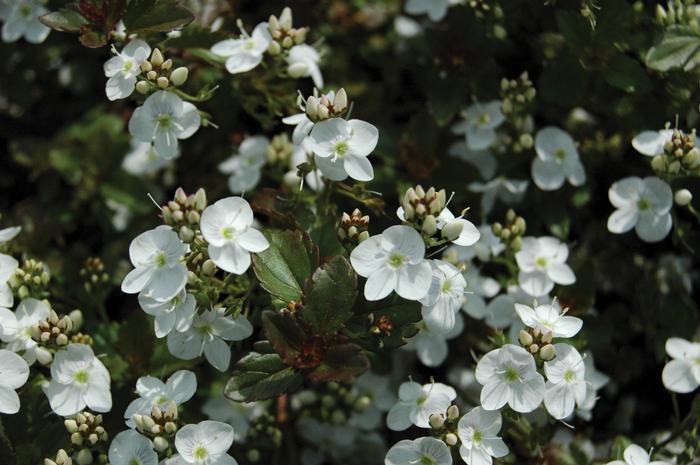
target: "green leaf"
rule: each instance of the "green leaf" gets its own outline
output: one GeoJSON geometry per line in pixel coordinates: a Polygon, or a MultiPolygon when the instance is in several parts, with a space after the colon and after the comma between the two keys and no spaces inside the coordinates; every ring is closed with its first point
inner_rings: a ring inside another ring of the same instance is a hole
{"type": "Polygon", "coordinates": [[[628,93],[646,93],[651,89],[652,83],[645,70],[638,61],[623,54],[617,54],[611,61],[606,72],[605,77],[606,81],[612,86],[622,90],[628,93]]]}
{"type": "Polygon", "coordinates": [[[287,366],[277,354],[267,354],[263,355],[253,352],[238,361],[234,367],[233,372],[224,389],[224,395],[231,400],[239,402],[247,402],[272,398],[297,389],[302,385],[303,377],[292,368],[287,366]]]}
{"type": "Polygon", "coordinates": [[[123,17],[124,24],[128,33],[147,32],[167,32],[176,29],[182,28],[191,22],[194,18],[193,13],[180,5],[180,0],[132,0],[127,7],[123,17]]]}
{"type": "Polygon", "coordinates": [[[311,280],[307,281],[304,289],[305,297],[302,318],[315,331],[320,334],[326,334],[336,332],[352,315],[352,310],[357,294],[357,277],[348,260],[342,256],[335,256],[326,264],[318,268],[313,274],[311,280]]]}
{"type": "Polygon", "coordinates": [[[674,68],[683,68],[686,72],[697,66],[700,62],[700,37],[688,27],[675,25],[668,28],[659,43],[649,49],[645,60],[647,66],[658,71],[667,71],[674,68]]]}
{"type": "Polygon", "coordinates": [[[277,231],[266,234],[271,246],[267,250],[252,256],[253,268],[264,289],[274,296],[286,302],[299,301],[302,295],[302,284],[310,275],[318,260],[317,250],[309,238],[298,231],[277,231]]]}
{"type": "Polygon", "coordinates": [[[82,16],[79,12],[70,8],[61,8],[60,10],[48,13],[40,17],[39,16],[39,21],[51,28],[60,32],[79,33],[82,26],[88,24],[88,20],[82,16]]]}
{"type": "Polygon", "coordinates": [[[369,361],[359,345],[348,343],[344,343],[332,346],[327,351],[321,364],[308,375],[309,379],[315,382],[323,382],[336,381],[347,382],[352,380],[366,371],[369,367],[369,361]]]}
{"type": "Polygon", "coordinates": [[[268,338],[275,350],[282,358],[287,365],[293,365],[298,356],[301,351],[306,335],[302,329],[291,314],[268,310],[263,312],[262,317],[263,327],[268,338]]]}

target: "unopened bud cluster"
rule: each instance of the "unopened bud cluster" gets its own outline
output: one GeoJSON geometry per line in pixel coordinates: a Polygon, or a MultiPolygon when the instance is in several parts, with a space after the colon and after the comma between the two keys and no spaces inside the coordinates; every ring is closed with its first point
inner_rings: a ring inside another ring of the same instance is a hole
{"type": "Polygon", "coordinates": [[[431,429],[435,430],[435,434],[445,442],[449,446],[455,446],[458,442],[457,430],[460,412],[457,405],[452,405],[447,409],[446,414],[432,414],[429,418],[429,424],[431,429]]]}
{"type": "Polygon", "coordinates": [[[100,288],[104,288],[109,284],[110,276],[105,270],[104,262],[98,257],[90,257],[85,262],[79,273],[83,281],[83,287],[87,293],[91,293],[100,288]]]}
{"type": "Polygon", "coordinates": [[[10,287],[21,300],[30,297],[38,299],[43,299],[49,296],[47,288],[50,280],[50,275],[46,270],[43,262],[32,259],[28,259],[15,272],[8,281],[10,287]]]}
{"type": "Polygon", "coordinates": [[[361,413],[367,410],[372,404],[372,399],[368,394],[350,386],[336,382],[331,382],[318,392],[304,391],[294,398],[294,407],[300,410],[299,415],[316,418],[323,422],[340,425],[346,423],[354,413],[361,413]]]}
{"type": "Polygon", "coordinates": [[[309,27],[293,28],[293,21],[292,12],[289,7],[285,7],[279,17],[279,18],[274,15],[270,16],[268,22],[268,28],[273,40],[271,42],[267,50],[270,55],[279,55],[283,49],[287,49],[305,42],[309,27]]]}
{"type": "Polygon", "coordinates": [[[194,194],[187,195],[182,188],[178,188],[175,193],[173,200],[169,201],[168,204],[162,207],[162,216],[164,223],[174,228],[178,233],[181,240],[186,243],[191,243],[195,238],[202,211],[206,208],[207,204],[206,192],[201,188],[194,194]]]}
{"type": "Polygon", "coordinates": [[[137,431],[152,439],[155,449],[159,452],[163,452],[169,448],[170,444],[179,428],[178,423],[178,408],[176,402],[172,401],[167,404],[167,408],[164,412],[159,406],[153,406],[150,415],[133,414],[132,419],[136,427],[137,431]]]}
{"type": "Polygon", "coordinates": [[[556,351],[554,346],[552,343],[553,335],[551,331],[542,331],[537,327],[535,328],[527,328],[520,331],[518,340],[522,346],[532,354],[543,361],[551,361],[556,355],[556,351]]]}
{"type": "Polygon", "coordinates": [[[512,79],[502,78],[500,85],[502,103],[501,110],[506,115],[528,112],[536,96],[536,90],[533,83],[529,78],[528,71],[521,73],[516,79],[512,79]]]}
{"type": "Polygon", "coordinates": [[[661,3],[657,4],[655,14],[656,20],[660,25],[665,26],[681,25],[689,27],[696,33],[700,33],[700,25],[698,21],[698,11],[694,2],[679,1],[668,1],[665,8],[661,3]]]}
{"type": "MultiPolygon", "coordinates": [[[[264,412],[259,416],[255,418],[251,421],[251,425],[245,438],[251,440],[245,442],[258,443],[260,439],[266,443],[270,443],[274,446],[277,447],[281,446],[283,434],[278,425],[276,418],[268,412],[264,412]]],[[[259,451],[256,449],[252,449],[247,452],[255,458],[259,458],[259,451]],[[254,450],[258,453],[252,452],[254,450]]],[[[257,460],[252,460],[250,461],[254,462],[257,460]]]]}
{"type": "MultiPolygon", "coordinates": [[[[31,332],[32,338],[42,347],[58,348],[67,345],[71,340],[71,336],[73,332],[82,322],[82,314],[78,309],[69,315],[65,315],[59,318],[55,311],[51,309],[48,318],[39,322],[32,327],[31,332]],[[74,321],[71,315],[78,320],[74,321]]],[[[44,364],[50,363],[50,359],[43,363],[42,357],[38,357],[40,362],[44,364]]]]}
{"type": "Polygon", "coordinates": [[[71,343],[82,344],[91,346],[95,343],[94,342],[93,338],[88,334],[87,334],[80,332],[71,336],[71,343]]]}
{"type": "Polygon", "coordinates": [[[84,411],[64,420],[64,425],[67,431],[70,435],[70,441],[74,446],[79,447],[85,446],[88,447],[94,446],[101,442],[106,444],[109,438],[107,433],[102,425],[103,420],[102,415],[94,415],[88,411],[84,411]]]}
{"type": "Polygon", "coordinates": [[[266,151],[266,157],[269,164],[274,164],[287,165],[294,150],[294,146],[290,140],[287,133],[282,133],[273,137],[266,151]]]}
{"type": "Polygon", "coordinates": [[[449,241],[455,239],[461,234],[463,226],[461,222],[457,221],[453,221],[445,225],[440,229],[438,227],[438,218],[441,212],[445,209],[447,201],[446,191],[442,189],[438,191],[432,186],[426,192],[420,184],[415,187],[407,189],[401,201],[401,205],[403,209],[404,221],[410,224],[422,233],[424,239],[429,240],[439,232],[441,238],[449,241]]]}
{"type": "Polygon", "coordinates": [[[337,234],[340,241],[347,247],[354,247],[369,237],[368,227],[370,219],[368,215],[363,215],[359,209],[355,209],[351,214],[343,213],[340,223],[337,230],[337,234]]]}
{"type": "Polygon", "coordinates": [[[519,251],[522,246],[522,237],[526,231],[526,223],[523,217],[517,215],[513,209],[509,209],[506,214],[506,219],[505,224],[498,222],[492,223],[492,232],[498,237],[514,252],[519,251]]]}
{"type": "Polygon", "coordinates": [[[348,107],[348,98],[345,90],[341,88],[334,94],[329,95],[321,93],[320,97],[314,95],[307,98],[304,106],[307,117],[313,122],[317,122],[336,117],[341,117],[346,111],[348,107]]]}
{"type": "Polygon", "coordinates": [[[674,129],[670,140],[664,146],[664,153],[653,157],[651,164],[653,169],[660,174],[687,174],[688,172],[697,170],[699,165],[700,151],[696,145],[696,134],[694,128],[690,134],[686,134],[680,130],[674,129]]]}
{"type": "Polygon", "coordinates": [[[180,67],[172,69],[173,63],[172,59],[165,59],[161,51],[156,47],[152,53],[150,59],[145,61],[141,65],[141,69],[146,77],[146,81],[139,81],[136,85],[136,90],[141,93],[145,94],[154,89],[165,89],[171,85],[176,86],[181,86],[187,79],[189,70],[185,67],[180,67]]]}
{"type": "Polygon", "coordinates": [[[73,461],[64,449],[60,449],[56,455],[55,459],[45,458],[44,461],[44,465],[72,465],[73,461]]]}

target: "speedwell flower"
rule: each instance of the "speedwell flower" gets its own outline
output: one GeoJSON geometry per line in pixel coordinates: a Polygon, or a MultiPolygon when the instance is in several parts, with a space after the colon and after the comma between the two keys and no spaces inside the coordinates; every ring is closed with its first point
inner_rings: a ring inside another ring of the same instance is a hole
{"type": "Polygon", "coordinates": [[[317,165],[323,174],[331,180],[343,180],[348,176],[359,181],[369,181],[373,179],[374,175],[373,167],[367,157],[372,153],[378,142],[378,129],[370,123],[355,119],[347,121],[341,118],[332,118],[327,120],[316,123],[310,133],[311,147],[315,155],[317,165]]]}
{"type": "Polygon", "coordinates": [[[481,407],[475,407],[462,417],[458,424],[458,433],[461,443],[459,451],[461,457],[467,465],[491,465],[494,457],[499,458],[508,454],[508,448],[504,442],[498,435],[502,425],[502,420],[500,412],[486,410],[481,407]]]}
{"type": "Polygon", "coordinates": [[[267,22],[262,22],[254,28],[252,35],[248,35],[246,31],[242,29],[242,36],[238,39],[228,39],[214,44],[211,49],[212,53],[226,58],[225,66],[228,72],[232,74],[242,73],[252,70],[260,64],[267,49],[272,39],[269,30],[267,22]]]}
{"type": "Polygon", "coordinates": [[[30,298],[22,300],[14,313],[8,309],[0,307],[0,339],[7,343],[5,348],[16,353],[20,353],[29,365],[33,364],[37,357],[38,344],[32,337],[32,330],[39,322],[48,319],[50,312],[50,308],[45,302],[30,298]]]}
{"type": "Polygon", "coordinates": [[[124,418],[126,419],[129,426],[133,426],[132,418],[134,414],[149,415],[154,407],[156,407],[163,411],[167,410],[171,402],[175,402],[176,405],[180,405],[187,401],[195,394],[197,386],[197,380],[195,375],[192,371],[186,370],[178,370],[170,376],[164,384],[160,379],[150,376],[144,376],[139,378],[136,383],[136,391],[140,397],[129,404],[124,414],[124,418]]]}
{"type": "Polygon", "coordinates": [[[669,185],[658,177],[628,177],[615,182],[610,188],[608,194],[610,203],[618,209],[609,216],[607,226],[609,231],[616,234],[622,234],[634,228],[640,239],[646,242],[659,242],[667,236],[672,226],[672,218],[670,212],[673,202],[673,194],[669,185]]]}
{"type": "Polygon", "coordinates": [[[651,461],[651,454],[647,452],[639,446],[635,444],[631,444],[624,450],[623,455],[624,460],[617,460],[609,462],[607,465],[671,465],[667,462],[663,461],[651,461]]]}
{"type": "Polygon", "coordinates": [[[559,189],[567,179],[572,186],[581,186],[586,181],[586,174],[583,166],[579,159],[578,151],[571,136],[560,128],[549,126],[538,131],[535,138],[535,147],[537,156],[533,161],[531,170],[534,182],[541,190],[550,191],[559,189]]]}
{"type": "Polygon", "coordinates": [[[47,26],[40,22],[38,18],[49,11],[37,0],[16,0],[4,5],[0,1],[0,18],[4,23],[2,29],[2,38],[3,42],[12,42],[17,41],[20,37],[24,37],[27,42],[37,44],[43,42],[48,35],[51,29],[47,26]]]}
{"type": "Polygon", "coordinates": [[[314,83],[315,87],[321,89],[324,84],[323,78],[319,67],[319,63],[321,59],[319,52],[312,46],[305,44],[300,44],[292,47],[289,51],[287,59],[288,69],[293,77],[311,77],[314,83]]]}
{"type": "Polygon", "coordinates": [[[20,401],[19,397],[15,391],[26,383],[29,375],[29,368],[26,361],[21,357],[15,353],[8,350],[0,349],[0,413],[5,414],[13,414],[18,412],[20,408],[20,401]]]}
{"type": "Polygon", "coordinates": [[[180,457],[187,463],[201,465],[236,465],[236,460],[227,453],[233,442],[234,435],[232,427],[228,424],[216,421],[207,420],[199,423],[186,425],[177,432],[175,439],[175,446],[180,457]]]}
{"type": "Polygon", "coordinates": [[[700,343],[692,342],[676,337],[667,339],[665,347],[667,354],[673,359],[665,365],[662,374],[663,384],[668,390],[679,393],[688,393],[693,391],[700,386],[700,343]]]}
{"type": "Polygon", "coordinates": [[[245,138],[239,147],[238,153],[219,164],[218,169],[225,174],[229,174],[228,185],[232,193],[239,194],[252,189],[257,185],[261,177],[261,170],[265,163],[266,159],[266,153],[270,143],[269,139],[264,136],[255,136],[245,138]]]}
{"type": "Polygon", "coordinates": [[[434,414],[444,414],[456,397],[456,391],[450,386],[440,383],[431,383],[423,385],[411,381],[401,384],[399,391],[399,400],[390,410],[386,419],[388,428],[394,431],[401,431],[407,429],[412,425],[422,428],[429,428],[429,417],[434,414]]]}
{"type": "Polygon", "coordinates": [[[463,120],[451,127],[454,134],[463,134],[466,139],[467,148],[471,150],[483,150],[493,145],[496,140],[496,133],[495,129],[506,120],[501,110],[501,102],[496,100],[483,103],[475,103],[462,112],[463,120]]]}
{"type": "Polygon", "coordinates": [[[196,303],[194,295],[186,293],[184,288],[179,294],[169,301],[162,302],[149,297],[143,294],[139,294],[138,299],[141,307],[145,313],[155,317],[154,322],[154,328],[156,337],[161,338],[167,336],[171,331],[175,330],[181,332],[186,331],[191,326],[192,320],[196,312],[196,303]]]}
{"type": "Polygon", "coordinates": [[[438,439],[430,437],[423,437],[413,440],[403,440],[394,445],[387,453],[384,463],[388,465],[427,464],[434,465],[452,465],[452,459],[450,450],[444,442],[438,439]]]}
{"type": "Polygon", "coordinates": [[[583,406],[586,399],[587,389],[587,383],[585,379],[585,366],[582,356],[574,347],[568,344],[560,343],[554,345],[556,356],[553,360],[544,362],[544,370],[547,377],[544,400],[544,404],[548,412],[556,419],[564,419],[573,413],[575,406],[583,406]]]}
{"type": "Polygon", "coordinates": [[[421,313],[424,321],[433,331],[440,333],[446,333],[452,330],[455,325],[456,315],[461,306],[466,285],[467,284],[460,270],[446,262],[438,260],[432,260],[432,281],[428,293],[420,301],[422,305],[421,313]]]}
{"type": "Polygon", "coordinates": [[[554,284],[567,285],[573,284],[576,279],[574,274],[570,267],[565,263],[569,253],[567,245],[556,238],[548,236],[542,237],[523,237],[521,250],[517,252],[515,256],[519,269],[518,281],[521,288],[533,297],[540,297],[550,292],[553,288],[554,284]]]}
{"type": "Polygon", "coordinates": [[[565,312],[560,311],[558,307],[551,304],[538,305],[534,308],[515,302],[514,306],[517,313],[520,318],[525,325],[532,328],[537,328],[544,333],[551,332],[553,337],[560,338],[570,338],[576,335],[580,330],[584,322],[577,317],[565,316],[565,312]]]}
{"type": "Polygon", "coordinates": [[[114,49],[115,56],[109,59],[104,65],[104,70],[105,76],[109,78],[106,84],[106,94],[109,100],[114,100],[126,98],[133,93],[138,76],[142,71],[141,66],[147,59],[151,52],[150,46],[146,42],[136,39],[128,43],[120,53],[114,49]]]}

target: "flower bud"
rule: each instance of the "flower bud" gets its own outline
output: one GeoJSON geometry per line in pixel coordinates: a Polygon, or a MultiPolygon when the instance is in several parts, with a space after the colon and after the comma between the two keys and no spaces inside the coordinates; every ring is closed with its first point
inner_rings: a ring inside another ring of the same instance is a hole
{"type": "Polygon", "coordinates": [[[179,86],[183,84],[187,80],[188,76],[188,68],[184,67],[177,67],[170,75],[170,79],[171,83],[175,86],[179,86]]]}
{"type": "Polygon", "coordinates": [[[309,71],[308,67],[305,63],[296,62],[289,65],[287,69],[288,74],[293,78],[299,78],[308,75],[309,71]]]}
{"type": "Polygon", "coordinates": [[[334,110],[337,114],[343,111],[347,108],[348,102],[347,95],[345,90],[346,89],[342,88],[337,91],[333,104],[334,110]]]}
{"type": "Polygon", "coordinates": [[[69,433],[74,433],[78,431],[78,427],[76,421],[73,419],[68,419],[64,420],[64,425],[66,429],[69,433]]]}
{"type": "Polygon", "coordinates": [[[369,238],[369,233],[368,231],[364,231],[360,233],[358,237],[358,243],[362,242],[367,239],[369,238]]]}
{"type": "Polygon", "coordinates": [[[65,450],[64,449],[60,449],[57,454],[56,457],[56,462],[60,465],[69,465],[71,464],[71,460],[69,456],[65,450]]]}
{"type": "Polygon", "coordinates": [[[152,70],[152,71],[147,72],[146,77],[150,80],[155,80],[158,76],[157,72],[152,70]]]}
{"type": "Polygon", "coordinates": [[[154,420],[149,416],[145,415],[143,416],[142,417],[142,422],[144,429],[150,430],[155,424],[154,420]]]}
{"type": "Polygon", "coordinates": [[[188,243],[192,242],[195,236],[195,234],[193,230],[186,226],[181,226],[179,230],[178,234],[180,238],[183,242],[188,243]]]}
{"type": "Polygon", "coordinates": [[[76,456],[76,461],[77,465],[88,465],[92,464],[93,460],[93,456],[91,451],[85,448],[80,450],[76,456]]]}
{"type": "Polygon", "coordinates": [[[63,332],[56,337],[56,341],[57,345],[62,346],[67,345],[68,343],[68,337],[63,332]]]}
{"type": "Polygon", "coordinates": [[[172,63],[172,59],[167,59],[162,63],[161,68],[163,70],[168,70],[172,67],[173,61],[172,63]]]}
{"type": "Polygon", "coordinates": [[[681,165],[679,161],[675,160],[669,164],[667,169],[668,173],[672,174],[676,174],[680,171],[681,165]]]}
{"type": "Polygon", "coordinates": [[[520,330],[519,334],[519,338],[518,338],[521,345],[526,347],[531,345],[533,343],[533,339],[532,335],[528,332],[524,330],[520,330]]]}
{"type": "Polygon", "coordinates": [[[164,426],[164,430],[169,434],[172,434],[176,432],[177,430],[177,425],[173,422],[166,422],[164,426]]]}
{"type": "Polygon", "coordinates": [[[436,429],[442,428],[445,422],[445,419],[443,415],[439,414],[432,414],[429,418],[429,424],[431,428],[436,429]]]}
{"type": "Polygon", "coordinates": [[[163,64],[164,60],[163,56],[159,49],[155,48],[152,53],[150,60],[151,64],[154,66],[159,66],[163,64]]]}
{"type": "Polygon", "coordinates": [[[168,87],[169,83],[169,81],[167,77],[162,76],[157,78],[157,86],[162,89],[164,89],[168,87]]]}
{"type": "Polygon", "coordinates": [[[422,232],[427,235],[430,236],[434,235],[437,231],[437,223],[436,218],[432,215],[428,215],[425,219],[422,226],[422,232]]]}
{"type": "Polygon", "coordinates": [[[284,29],[291,29],[292,25],[292,12],[290,8],[289,7],[285,7],[282,11],[282,12],[279,18],[279,25],[284,29]]]}
{"type": "Polygon", "coordinates": [[[200,212],[206,208],[207,204],[206,192],[203,188],[199,188],[194,196],[194,207],[200,212]]]}
{"type": "Polygon", "coordinates": [[[210,276],[214,274],[216,272],[217,268],[215,264],[211,259],[207,259],[202,265],[201,270],[202,268],[202,273],[206,276],[210,276]]]}
{"type": "Polygon", "coordinates": [[[45,458],[44,461],[44,465],[58,465],[57,463],[52,460],[48,458],[45,458]]]}
{"type": "Polygon", "coordinates": [[[458,406],[456,405],[451,405],[447,410],[447,418],[452,421],[456,420],[459,416],[460,412],[458,406]]]}
{"type": "Polygon", "coordinates": [[[676,204],[680,206],[685,206],[689,204],[692,200],[693,196],[691,192],[687,189],[681,189],[675,192],[674,199],[676,204]]]}
{"type": "Polygon", "coordinates": [[[98,438],[97,434],[93,433],[89,435],[88,438],[89,443],[93,445],[96,444],[99,438],[98,438]]]}
{"type": "Polygon", "coordinates": [[[541,359],[546,361],[550,361],[551,360],[556,356],[556,352],[555,347],[551,344],[547,344],[540,348],[539,353],[541,359]]]}
{"type": "Polygon", "coordinates": [[[269,45],[267,51],[271,56],[276,56],[280,54],[282,49],[281,48],[280,44],[276,40],[272,40],[269,45]]]}
{"type": "Polygon", "coordinates": [[[35,352],[36,358],[39,363],[44,366],[48,365],[52,362],[53,358],[52,352],[43,347],[37,347],[35,352]]]}
{"type": "Polygon", "coordinates": [[[141,70],[146,73],[151,71],[152,70],[152,66],[151,62],[147,61],[144,61],[140,66],[141,70]]]}
{"type": "Polygon", "coordinates": [[[463,229],[463,222],[455,220],[450,222],[443,227],[441,231],[441,237],[450,241],[457,239],[460,235],[463,229]]]}
{"type": "Polygon", "coordinates": [[[83,443],[83,439],[82,435],[78,432],[76,432],[71,434],[70,438],[70,442],[73,444],[77,446],[81,446],[83,443]]]}
{"type": "Polygon", "coordinates": [[[153,440],[154,449],[158,452],[164,452],[169,447],[169,443],[166,439],[161,436],[156,436],[153,440]]]}
{"type": "Polygon", "coordinates": [[[445,443],[449,446],[454,446],[456,445],[458,441],[458,437],[453,433],[449,433],[445,435],[445,443]]]}

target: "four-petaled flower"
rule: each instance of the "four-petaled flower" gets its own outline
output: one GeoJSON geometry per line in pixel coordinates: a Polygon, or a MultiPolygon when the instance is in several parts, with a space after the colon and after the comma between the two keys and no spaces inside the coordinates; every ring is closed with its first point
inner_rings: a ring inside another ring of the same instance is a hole
{"type": "Polygon", "coordinates": [[[667,340],[665,346],[666,352],[672,359],[665,366],[662,373],[662,380],[664,385],[668,390],[679,393],[688,393],[693,391],[700,386],[700,343],[692,342],[676,337],[672,337],[667,340]]]}
{"type": "Polygon", "coordinates": [[[471,150],[484,150],[491,146],[496,140],[496,133],[495,129],[506,120],[501,110],[501,101],[494,100],[484,103],[475,103],[462,112],[463,120],[453,125],[452,130],[454,134],[463,134],[466,139],[467,148],[471,150]]]}
{"type": "Polygon", "coordinates": [[[311,148],[314,153],[317,166],[327,178],[337,181],[344,180],[349,176],[357,181],[369,181],[373,179],[374,173],[372,165],[367,158],[375,148],[378,142],[378,131],[376,127],[364,121],[353,119],[348,121],[341,118],[332,118],[315,124],[310,134],[311,148]]]}
{"type": "Polygon", "coordinates": [[[27,42],[37,44],[43,42],[47,37],[51,29],[47,26],[39,21],[39,17],[49,12],[38,0],[14,0],[3,5],[4,1],[0,1],[0,20],[4,21],[2,29],[2,39],[4,43],[17,41],[20,37],[24,37],[27,42]]]}
{"type": "Polygon", "coordinates": [[[399,389],[399,400],[389,411],[386,421],[389,428],[394,431],[403,431],[414,425],[420,428],[429,428],[429,417],[434,414],[443,415],[456,397],[456,391],[450,386],[440,383],[431,383],[423,385],[411,381],[402,383],[399,389]]]}
{"type": "Polygon", "coordinates": [[[535,147],[537,155],[532,164],[531,171],[534,182],[541,189],[547,191],[558,190],[567,179],[571,185],[576,186],[584,185],[586,178],[585,169],[580,161],[577,149],[571,136],[560,128],[549,126],[538,131],[535,138],[535,147]]]}
{"type": "Polygon", "coordinates": [[[109,100],[114,100],[126,98],[133,93],[137,81],[137,77],[142,71],[141,64],[145,62],[151,52],[150,46],[146,42],[136,39],[128,43],[120,53],[114,49],[115,56],[109,59],[104,65],[104,70],[105,76],[109,78],[106,84],[106,94],[109,100]]]}
{"type": "Polygon", "coordinates": [[[259,65],[272,39],[269,31],[267,22],[262,22],[254,28],[252,35],[248,35],[246,31],[241,30],[242,34],[239,39],[228,39],[214,44],[211,49],[212,53],[226,58],[225,66],[228,72],[234,74],[250,71],[259,65]]]}
{"type": "Polygon", "coordinates": [[[270,144],[269,138],[263,136],[248,137],[239,145],[238,153],[219,164],[218,169],[225,174],[229,174],[228,185],[232,193],[239,194],[254,188],[260,180],[262,169],[266,161],[266,153],[270,144]]]}
{"type": "Polygon", "coordinates": [[[160,379],[150,376],[144,376],[139,378],[136,383],[136,391],[140,397],[132,401],[128,406],[124,414],[128,426],[133,427],[134,425],[132,418],[134,414],[149,415],[154,407],[158,408],[162,411],[166,411],[172,401],[177,405],[181,405],[188,400],[195,394],[197,386],[197,380],[195,375],[192,371],[186,370],[178,370],[170,376],[164,384],[160,379]]]}
{"type": "Polygon", "coordinates": [[[558,307],[552,304],[548,304],[538,305],[534,308],[515,302],[514,306],[517,313],[520,318],[525,325],[532,328],[538,328],[543,334],[550,333],[556,338],[571,338],[579,332],[583,324],[582,320],[576,317],[566,316],[564,312],[560,311],[558,307]]]}
{"type": "Polygon", "coordinates": [[[430,437],[423,437],[413,440],[403,440],[394,445],[387,453],[384,464],[386,465],[452,465],[452,459],[450,450],[444,442],[438,439],[430,437]]]}
{"type": "Polygon", "coordinates": [[[581,407],[585,403],[587,391],[587,383],[585,379],[585,366],[582,356],[574,347],[568,344],[560,343],[554,345],[556,356],[553,360],[544,362],[544,370],[547,377],[545,389],[544,404],[548,412],[556,419],[563,419],[571,415],[577,405],[581,407]]]}
{"type": "Polygon", "coordinates": [[[523,237],[521,250],[516,253],[515,257],[519,270],[518,279],[520,287],[533,297],[540,297],[549,293],[553,289],[554,284],[567,285],[573,284],[576,279],[574,274],[570,267],[565,263],[568,257],[568,246],[554,237],[546,236],[537,238],[533,237],[523,237]]]}
{"type": "Polygon", "coordinates": [[[657,177],[627,177],[616,182],[611,186],[608,193],[610,202],[617,210],[612,213],[608,219],[607,226],[609,231],[616,234],[622,234],[634,228],[640,239],[646,242],[659,242],[667,236],[672,226],[672,218],[670,212],[673,202],[673,194],[669,185],[657,177]]]}
{"type": "Polygon", "coordinates": [[[234,436],[233,428],[228,424],[216,421],[207,420],[199,423],[186,425],[177,432],[175,439],[175,446],[182,461],[189,464],[205,465],[237,465],[236,460],[227,453],[233,442],[234,436]]]}
{"type": "Polygon", "coordinates": [[[460,455],[467,465],[491,465],[494,457],[499,458],[508,454],[508,448],[504,442],[498,435],[502,425],[502,420],[500,412],[486,410],[481,407],[475,407],[462,417],[458,424],[458,433],[461,443],[459,450],[460,455]]]}
{"type": "Polygon", "coordinates": [[[431,330],[443,334],[452,330],[455,326],[456,314],[460,309],[467,284],[460,270],[448,263],[440,260],[432,260],[432,281],[428,293],[420,301],[422,305],[421,313],[424,320],[431,330]]]}

